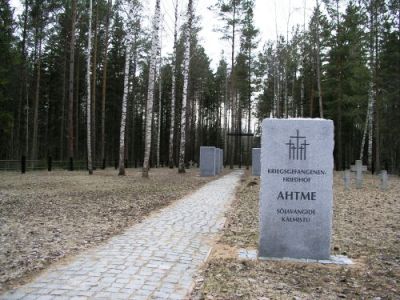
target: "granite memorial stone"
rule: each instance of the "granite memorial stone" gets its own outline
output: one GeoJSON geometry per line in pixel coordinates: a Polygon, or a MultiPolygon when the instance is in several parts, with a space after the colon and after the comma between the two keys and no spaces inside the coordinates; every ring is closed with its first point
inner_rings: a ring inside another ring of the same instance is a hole
{"type": "Polygon", "coordinates": [[[207,146],[201,146],[200,149],[200,175],[203,177],[211,176],[215,176],[216,174],[216,164],[215,166],[216,161],[215,157],[216,152],[216,148],[215,147],[207,146]]]}
{"type": "Polygon", "coordinates": [[[330,248],[332,220],[333,184],[333,157],[334,135],[333,124],[332,120],[316,119],[264,119],[262,126],[261,168],[260,219],[260,239],[259,258],[284,258],[326,260],[330,258],[330,248]]]}
{"type": "Polygon", "coordinates": [[[261,174],[261,148],[253,148],[252,151],[252,176],[260,176],[261,174]]]}

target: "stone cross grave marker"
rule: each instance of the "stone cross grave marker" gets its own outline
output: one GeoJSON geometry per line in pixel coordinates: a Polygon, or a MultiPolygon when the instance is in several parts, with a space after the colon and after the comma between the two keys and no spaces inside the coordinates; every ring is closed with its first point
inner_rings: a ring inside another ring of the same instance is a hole
{"type": "MultiPolygon", "coordinates": [[[[356,167],[358,166],[355,165],[351,165],[350,167],[350,171],[352,172],[356,172],[357,171],[356,167]]],[[[362,165],[361,168],[362,172],[367,172],[368,170],[366,165],[362,165]]]]}
{"type": "Polygon", "coordinates": [[[261,174],[261,148],[253,148],[252,151],[252,176],[260,176],[261,174]]]}
{"type": "Polygon", "coordinates": [[[262,124],[261,171],[260,216],[260,242],[259,255],[260,259],[277,258],[312,259],[325,260],[330,258],[330,250],[333,194],[332,190],[333,182],[333,163],[334,129],[332,120],[316,119],[265,119],[262,124]]]}

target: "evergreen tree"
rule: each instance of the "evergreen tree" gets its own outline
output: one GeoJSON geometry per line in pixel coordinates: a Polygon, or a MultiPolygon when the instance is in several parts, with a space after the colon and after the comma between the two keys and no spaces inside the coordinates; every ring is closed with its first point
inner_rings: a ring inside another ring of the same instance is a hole
{"type": "Polygon", "coordinates": [[[0,156],[5,157],[10,157],[14,151],[13,150],[13,129],[15,122],[15,114],[14,109],[16,102],[13,89],[14,89],[13,82],[15,82],[16,78],[15,68],[17,64],[17,53],[15,47],[15,38],[13,34],[15,25],[13,19],[13,13],[10,7],[9,1],[5,0],[0,3],[0,85],[0,143],[4,146],[0,151],[0,156]]]}

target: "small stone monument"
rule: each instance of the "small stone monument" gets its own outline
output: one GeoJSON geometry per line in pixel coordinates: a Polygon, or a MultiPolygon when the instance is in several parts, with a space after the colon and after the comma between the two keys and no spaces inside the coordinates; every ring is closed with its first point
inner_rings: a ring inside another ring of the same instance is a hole
{"type": "Polygon", "coordinates": [[[356,165],[356,187],[357,189],[361,189],[362,187],[363,177],[363,173],[362,175],[363,170],[362,161],[360,160],[356,160],[355,167],[356,165]]]}
{"type": "Polygon", "coordinates": [[[351,181],[351,174],[350,170],[345,170],[344,173],[343,177],[344,183],[344,188],[346,191],[350,189],[351,181]]]}
{"type": "Polygon", "coordinates": [[[299,259],[326,260],[330,258],[330,248],[332,219],[333,185],[333,166],[334,128],[332,120],[316,119],[265,119],[262,124],[261,171],[260,216],[260,235],[259,258],[264,259],[286,258],[299,259]]]}
{"type": "Polygon", "coordinates": [[[216,149],[215,147],[207,146],[201,146],[200,149],[200,176],[204,177],[211,176],[215,176],[216,174],[216,164],[215,166],[216,161],[215,157],[216,153],[216,149]]]}
{"type": "Polygon", "coordinates": [[[261,174],[261,148],[253,148],[252,151],[252,176],[260,176],[261,174]]]}
{"type": "Polygon", "coordinates": [[[386,170],[382,170],[380,173],[380,186],[381,190],[386,190],[388,187],[388,175],[386,170]]]}

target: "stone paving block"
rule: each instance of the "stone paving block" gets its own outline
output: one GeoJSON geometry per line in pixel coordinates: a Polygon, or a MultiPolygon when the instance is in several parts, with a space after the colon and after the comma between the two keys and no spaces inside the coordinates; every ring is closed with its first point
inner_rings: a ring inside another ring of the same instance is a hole
{"type": "Polygon", "coordinates": [[[19,300],[23,298],[26,294],[22,292],[16,291],[18,292],[14,292],[6,293],[0,296],[0,299],[3,300],[9,299],[10,300],[19,300]]]}
{"type": "Polygon", "coordinates": [[[54,296],[48,295],[41,295],[36,298],[34,299],[39,300],[50,300],[54,299],[54,296]]]}
{"type": "Polygon", "coordinates": [[[68,291],[64,290],[54,290],[49,293],[54,296],[59,296],[63,295],[68,291]]]}
{"type": "MultiPolygon", "coordinates": [[[[24,300],[37,300],[39,296],[40,295],[30,294],[22,298],[24,300]]],[[[6,297],[5,299],[7,299],[6,297]]]]}
{"type": "Polygon", "coordinates": [[[77,291],[76,293],[77,297],[91,297],[96,293],[93,291],[77,291]]]}

